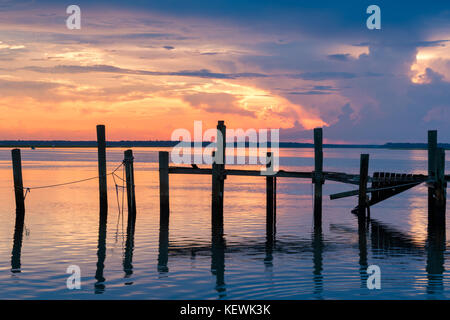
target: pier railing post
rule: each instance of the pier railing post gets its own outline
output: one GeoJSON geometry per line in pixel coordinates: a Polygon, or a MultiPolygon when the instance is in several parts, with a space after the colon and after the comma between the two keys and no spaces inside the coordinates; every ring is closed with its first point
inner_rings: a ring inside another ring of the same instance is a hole
{"type": "Polygon", "coordinates": [[[20,149],[13,149],[11,152],[12,158],[13,174],[15,195],[16,209],[17,212],[24,212],[25,208],[24,200],[23,183],[22,172],[21,157],[21,153],[20,149]]]}
{"type": "Polygon", "coordinates": [[[313,176],[314,190],[314,222],[315,226],[321,226],[322,220],[322,186],[324,182],[323,171],[323,132],[322,128],[315,128],[314,131],[314,142],[315,168],[313,176]]]}
{"type": "Polygon", "coordinates": [[[169,226],[169,217],[170,213],[169,200],[169,152],[163,151],[159,151],[159,172],[160,194],[160,225],[161,229],[165,229],[168,230],[169,226]]]}
{"type": "Polygon", "coordinates": [[[106,218],[107,214],[107,209],[108,205],[107,200],[107,179],[106,156],[106,146],[105,125],[97,125],[97,137],[98,159],[98,164],[99,186],[99,190],[100,212],[101,218],[106,218]]]}
{"type": "Polygon", "coordinates": [[[128,213],[128,226],[134,228],[134,224],[136,217],[136,208],[135,191],[134,168],[134,159],[132,150],[126,150],[124,153],[124,161],[126,180],[127,195],[128,213]],[[132,224],[131,226],[130,221],[132,224]]]}
{"type": "MultiPolygon", "coordinates": [[[[266,233],[267,239],[273,240],[274,234],[274,177],[267,174],[266,179],[266,233]]],[[[268,171],[271,166],[271,162],[273,161],[271,152],[267,152],[267,158],[266,167],[268,171]]]]}
{"type": "Polygon", "coordinates": [[[359,189],[358,210],[360,215],[365,216],[366,212],[367,204],[367,188],[368,178],[369,158],[369,154],[361,154],[360,161],[360,174],[359,189]]]}

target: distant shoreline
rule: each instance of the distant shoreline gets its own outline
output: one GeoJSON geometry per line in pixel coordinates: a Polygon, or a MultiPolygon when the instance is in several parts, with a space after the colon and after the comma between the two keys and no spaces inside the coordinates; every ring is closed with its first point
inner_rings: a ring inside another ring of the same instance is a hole
{"type": "MultiPolygon", "coordinates": [[[[98,145],[96,141],[74,141],[52,140],[48,141],[32,140],[19,140],[15,141],[11,140],[7,140],[3,141],[0,141],[0,148],[84,148],[94,148],[98,145]]],[[[427,143],[387,143],[382,145],[366,144],[324,144],[323,148],[346,149],[353,149],[357,148],[362,149],[385,149],[408,150],[427,150],[427,143]]],[[[106,143],[108,148],[120,148],[143,147],[152,148],[173,147],[180,143],[178,141],[109,141],[106,143]]],[[[314,144],[310,143],[280,142],[279,145],[280,148],[314,148],[314,144]]],[[[450,144],[446,143],[442,144],[438,146],[450,151],[450,144]]],[[[236,143],[233,144],[229,143],[226,147],[236,147],[236,143]]],[[[210,144],[207,142],[203,142],[202,146],[204,147],[210,144]]],[[[194,147],[194,143],[190,143],[190,147],[194,147]]],[[[246,148],[248,148],[250,144],[246,143],[246,148]]],[[[189,148],[189,143],[185,146],[189,148]]]]}

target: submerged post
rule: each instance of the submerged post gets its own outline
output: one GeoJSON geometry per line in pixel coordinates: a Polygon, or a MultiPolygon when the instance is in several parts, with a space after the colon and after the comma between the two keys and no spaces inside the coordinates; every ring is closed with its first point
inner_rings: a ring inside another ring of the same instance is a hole
{"type": "Polygon", "coordinates": [[[133,224],[132,225],[134,228],[134,224],[136,216],[136,207],[135,192],[134,169],[134,164],[133,166],[134,159],[132,150],[126,150],[124,153],[124,162],[126,178],[127,197],[128,209],[128,223],[130,226],[130,220],[133,224]]]}
{"type": "Polygon", "coordinates": [[[106,163],[106,146],[105,125],[97,125],[97,137],[98,159],[99,188],[100,212],[101,217],[106,218],[107,214],[107,175],[106,170],[107,172],[106,163]]]}
{"type": "Polygon", "coordinates": [[[365,216],[366,212],[367,204],[367,190],[368,176],[369,158],[369,154],[361,154],[360,161],[360,172],[359,191],[358,212],[361,216],[365,216]]]}
{"type": "Polygon", "coordinates": [[[168,230],[169,226],[169,211],[170,213],[169,204],[169,152],[163,151],[159,151],[159,171],[160,193],[160,225],[161,229],[168,230]]]}
{"type": "Polygon", "coordinates": [[[322,186],[324,182],[323,173],[323,132],[322,128],[315,128],[314,131],[314,142],[315,168],[313,177],[314,189],[314,223],[316,226],[320,226],[322,222],[322,186]]]}
{"type": "Polygon", "coordinates": [[[21,153],[20,149],[13,149],[11,152],[12,158],[13,174],[15,195],[16,209],[17,212],[23,212],[25,209],[24,199],[23,186],[22,170],[21,159],[21,153]]]}
{"type": "MultiPolygon", "coordinates": [[[[273,240],[274,232],[274,177],[267,174],[266,179],[266,233],[267,239],[273,240]]],[[[266,167],[268,171],[271,166],[272,160],[272,153],[268,151],[267,158],[266,167]]]]}

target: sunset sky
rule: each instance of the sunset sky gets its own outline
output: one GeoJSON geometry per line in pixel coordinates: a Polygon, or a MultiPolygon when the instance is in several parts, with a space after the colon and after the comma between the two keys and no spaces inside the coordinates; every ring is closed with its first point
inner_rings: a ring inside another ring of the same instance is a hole
{"type": "Polygon", "coordinates": [[[214,127],[218,120],[225,120],[228,128],[280,128],[281,141],[311,141],[311,128],[323,126],[326,142],[344,143],[425,142],[427,129],[438,129],[440,142],[450,142],[450,1],[238,1],[234,0],[206,1],[189,0],[141,1],[0,1],[0,140],[19,139],[60,139],[95,140],[95,124],[106,124],[108,140],[169,140],[174,129],[183,128],[193,131],[193,121],[202,120],[204,129],[214,127]],[[74,3],[81,7],[81,30],[69,30],[66,26],[66,7],[74,3]],[[376,3],[381,9],[381,30],[368,30],[366,26],[366,7],[376,3]]]}

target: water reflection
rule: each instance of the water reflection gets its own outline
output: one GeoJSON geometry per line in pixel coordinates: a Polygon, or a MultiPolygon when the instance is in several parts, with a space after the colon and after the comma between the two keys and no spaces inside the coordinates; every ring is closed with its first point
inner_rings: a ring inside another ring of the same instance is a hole
{"type": "MultiPolygon", "coordinates": [[[[126,239],[124,256],[123,263],[123,269],[125,274],[125,278],[129,278],[133,273],[133,266],[132,264],[134,245],[135,226],[136,222],[136,215],[132,213],[128,215],[127,230],[127,235],[126,239]]],[[[125,283],[128,284],[132,284],[130,283],[125,283]]]]}
{"type": "Polygon", "coordinates": [[[427,274],[427,293],[435,298],[444,291],[443,278],[445,257],[444,259],[444,253],[446,249],[445,243],[446,239],[445,220],[445,206],[439,206],[433,201],[429,199],[429,212],[428,227],[427,250],[427,264],[426,268],[427,274]]]}
{"type": "Polygon", "coordinates": [[[99,224],[98,241],[97,262],[97,266],[95,275],[95,279],[98,281],[94,284],[95,290],[94,289],[95,294],[102,294],[105,290],[105,279],[103,275],[105,258],[106,258],[106,244],[107,222],[106,215],[103,206],[100,210],[100,217],[99,224]]]}
{"type": "Polygon", "coordinates": [[[367,281],[368,277],[367,270],[368,266],[367,253],[367,234],[368,222],[371,220],[368,218],[366,218],[365,213],[357,215],[358,223],[358,235],[359,257],[359,262],[360,284],[360,288],[367,288],[367,281]]]}
{"type": "Polygon", "coordinates": [[[225,275],[225,241],[223,237],[222,230],[221,228],[217,229],[213,228],[212,233],[211,258],[211,273],[216,276],[216,283],[215,290],[218,292],[219,298],[223,298],[226,296],[225,275]]]}
{"type": "Polygon", "coordinates": [[[313,250],[313,261],[314,269],[313,273],[314,289],[314,294],[317,295],[317,298],[322,299],[323,285],[323,277],[322,273],[323,269],[323,251],[324,247],[322,229],[320,226],[315,226],[313,234],[312,246],[313,250]]]}
{"type": "Polygon", "coordinates": [[[16,217],[14,233],[13,244],[12,254],[11,261],[11,273],[21,273],[21,255],[23,236],[24,222],[25,214],[25,210],[18,209],[16,212],[16,217]]]}

